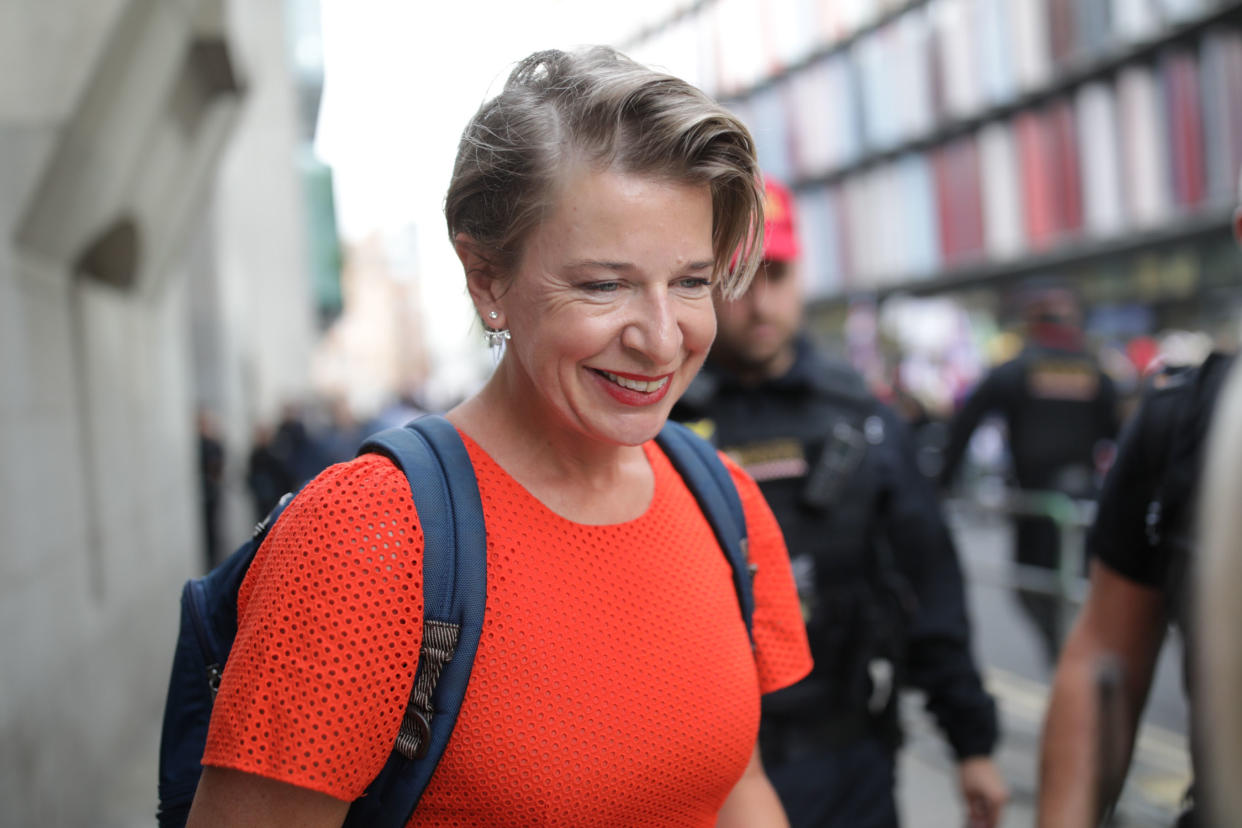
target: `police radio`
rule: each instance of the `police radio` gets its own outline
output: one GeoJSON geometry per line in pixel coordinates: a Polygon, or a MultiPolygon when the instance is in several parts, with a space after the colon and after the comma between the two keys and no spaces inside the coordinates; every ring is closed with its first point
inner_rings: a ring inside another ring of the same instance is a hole
{"type": "Polygon", "coordinates": [[[836,504],[850,483],[865,455],[869,443],[879,443],[883,438],[883,423],[877,416],[867,417],[862,430],[845,419],[838,420],[834,425],[816,464],[809,474],[802,492],[802,500],[807,506],[826,511],[836,504]]]}

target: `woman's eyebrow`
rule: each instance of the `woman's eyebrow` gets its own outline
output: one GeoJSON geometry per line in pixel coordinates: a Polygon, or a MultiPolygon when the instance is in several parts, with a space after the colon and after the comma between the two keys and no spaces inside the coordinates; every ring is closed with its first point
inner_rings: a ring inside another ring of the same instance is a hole
{"type": "MultiPolygon", "coordinates": [[[[583,259],[570,262],[565,265],[565,270],[600,269],[616,272],[625,272],[637,269],[636,265],[630,262],[587,259],[583,259]]],[[[714,260],[706,260],[688,262],[683,269],[687,271],[694,272],[711,269],[714,265],[714,260]]]]}
{"type": "Polygon", "coordinates": [[[632,263],[620,261],[597,260],[589,259],[570,261],[565,267],[570,270],[581,269],[602,269],[616,271],[622,271],[636,267],[632,263]]]}

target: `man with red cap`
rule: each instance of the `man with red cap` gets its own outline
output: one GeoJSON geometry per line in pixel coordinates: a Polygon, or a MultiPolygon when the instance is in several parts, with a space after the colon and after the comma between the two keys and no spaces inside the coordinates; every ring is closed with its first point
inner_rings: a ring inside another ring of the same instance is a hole
{"type": "Polygon", "coordinates": [[[896,751],[901,740],[897,700],[902,685],[919,686],[959,762],[961,789],[972,826],[997,826],[1008,791],[990,756],[997,739],[996,712],[972,658],[961,570],[932,485],[918,470],[910,437],[897,415],[874,398],[854,369],[818,354],[801,330],[804,300],[793,198],[784,186],[768,178],[763,266],[743,298],[717,303],[718,333],[707,363],[673,411],[741,463],[757,481],[780,523],[791,555],[816,666],[808,679],[765,699],[760,738],[764,764],[794,826],[889,827],[899,824],[894,797],[896,751]]]}

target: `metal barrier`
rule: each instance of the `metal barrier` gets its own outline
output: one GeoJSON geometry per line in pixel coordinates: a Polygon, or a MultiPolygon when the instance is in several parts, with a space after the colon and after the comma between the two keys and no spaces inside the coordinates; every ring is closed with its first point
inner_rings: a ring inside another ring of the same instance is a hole
{"type": "MultiPolygon", "coordinates": [[[[1086,816],[1074,828],[1098,825],[1131,824],[1170,824],[1182,809],[1182,794],[1190,780],[1190,763],[1183,733],[1140,721],[1134,744],[1134,762],[1144,770],[1132,781],[1127,781],[1127,767],[1132,763],[1127,752],[1131,724],[1125,720],[1126,708],[1122,685],[1122,666],[1114,656],[1099,657],[1091,670],[1097,708],[1092,809],[1104,814],[1098,819],[1086,816]],[[1134,814],[1156,822],[1131,823],[1134,814]],[[1117,818],[1116,808],[1123,808],[1126,814],[1117,818]]],[[[1087,594],[1088,582],[1082,573],[1086,531],[1095,519],[1096,501],[1075,498],[1058,491],[1018,490],[986,485],[977,488],[975,497],[952,499],[945,504],[958,515],[986,515],[1010,521],[1014,517],[1047,517],[1057,525],[1061,541],[1059,565],[1056,571],[1020,564],[1007,554],[992,566],[983,566],[977,557],[970,562],[970,576],[975,583],[1056,598],[1062,638],[1068,631],[1087,594]]]]}
{"type": "Polygon", "coordinates": [[[1095,518],[1096,501],[1073,497],[1060,491],[999,488],[990,491],[984,486],[976,498],[955,498],[952,502],[958,510],[1003,517],[1007,520],[1016,517],[1046,517],[1057,526],[1060,541],[1058,567],[1054,570],[1019,563],[1007,557],[1004,567],[998,567],[991,573],[972,565],[971,575],[974,580],[1030,594],[1050,596],[1058,601],[1062,632],[1067,631],[1087,593],[1087,580],[1082,573],[1085,548],[1085,532],[1095,518]]]}

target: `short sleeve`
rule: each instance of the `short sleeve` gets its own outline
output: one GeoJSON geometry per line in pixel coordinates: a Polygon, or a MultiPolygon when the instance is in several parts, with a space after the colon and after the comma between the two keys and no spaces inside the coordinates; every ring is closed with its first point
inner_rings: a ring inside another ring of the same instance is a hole
{"type": "Polygon", "coordinates": [[[370,455],[328,469],[305,487],[285,511],[258,552],[239,593],[239,630],[226,666],[210,724],[204,764],[235,769],[298,785],[347,801],[355,800],[380,771],[392,749],[413,681],[422,633],[422,535],[404,475],[386,458],[370,455]]]}
{"type": "Polygon", "coordinates": [[[777,520],[753,479],[726,455],[721,454],[738,490],[747,522],[748,548],[751,561],[755,566],[754,585],[755,600],[754,633],[760,692],[766,694],[796,683],[810,672],[812,662],[803,619],[787,550],[777,520]]]}
{"type": "Polygon", "coordinates": [[[1167,556],[1149,542],[1147,535],[1148,509],[1158,493],[1164,459],[1155,448],[1168,446],[1171,435],[1165,424],[1172,422],[1172,412],[1181,397],[1181,388],[1149,396],[1126,425],[1120,437],[1115,459],[1106,476],[1099,495],[1096,515],[1086,537],[1087,554],[1121,575],[1144,586],[1159,587],[1164,581],[1168,566],[1167,556]]]}

